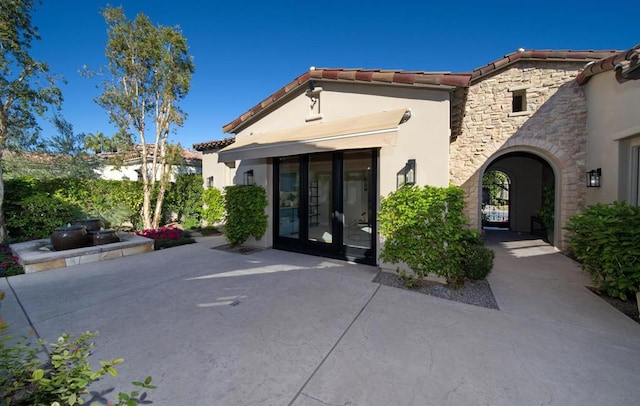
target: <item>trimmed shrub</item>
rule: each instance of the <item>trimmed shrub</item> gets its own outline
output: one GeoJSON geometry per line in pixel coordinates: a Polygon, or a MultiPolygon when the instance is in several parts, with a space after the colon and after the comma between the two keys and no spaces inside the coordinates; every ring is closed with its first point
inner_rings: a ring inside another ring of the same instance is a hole
{"type": "Polygon", "coordinates": [[[463,272],[466,277],[473,280],[478,280],[485,279],[491,271],[493,267],[493,262],[495,255],[494,251],[482,245],[471,244],[466,247],[462,263],[463,272]]]}
{"type": "Polygon", "coordinates": [[[615,202],[609,205],[599,204],[587,207],[581,214],[573,216],[568,220],[566,229],[571,232],[569,243],[572,253],[581,264],[582,268],[590,274],[597,289],[611,296],[626,300],[628,296],[639,291],[640,287],[640,207],[628,205],[624,202],[615,202]]]}
{"type": "Polygon", "coordinates": [[[225,187],[225,194],[224,199],[226,216],[225,227],[225,235],[231,245],[234,246],[239,245],[246,241],[249,236],[253,236],[257,240],[262,238],[267,228],[267,216],[264,212],[268,204],[265,189],[260,186],[252,185],[235,185],[225,187]]]}
{"type": "Polygon", "coordinates": [[[463,213],[463,190],[455,186],[444,188],[429,186],[405,186],[381,199],[381,207],[378,217],[380,224],[380,232],[385,239],[381,254],[381,259],[392,264],[406,263],[421,278],[431,273],[446,278],[449,284],[460,285],[464,276],[461,265],[464,251],[463,239],[465,235],[464,227],[466,223],[463,213]]]}

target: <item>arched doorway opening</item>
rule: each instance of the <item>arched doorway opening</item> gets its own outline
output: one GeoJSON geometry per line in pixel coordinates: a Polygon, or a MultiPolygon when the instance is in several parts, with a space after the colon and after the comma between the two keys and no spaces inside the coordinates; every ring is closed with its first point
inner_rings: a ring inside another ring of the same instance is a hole
{"type": "Polygon", "coordinates": [[[556,209],[556,177],[554,169],[548,161],[540,155],[525,151],[515,151],[506,153],[497,157],[487,165],[482,175],[483,182],[480,206],[484,229],[489,231],[499,229],[532,234],[542,238],[553,244],[554,229],[556,209]],[[489,214],[495,208],[496,217],[485,217],[485,213],[489,214]],[[488,189],[485,193],[485,181],[488,189]],[[507,221],[500,221],[503,217],[507,221]],[[489,220],[500,220],[498,221],[484,221],[489,220]]]}
{"type": "Polygon", "coordinates": [[[511,180],[508,174],[499,170],[486,170],[482,179],[482,227],[485,229],[509,229],[509,214],[510,190],[511,180]]]}

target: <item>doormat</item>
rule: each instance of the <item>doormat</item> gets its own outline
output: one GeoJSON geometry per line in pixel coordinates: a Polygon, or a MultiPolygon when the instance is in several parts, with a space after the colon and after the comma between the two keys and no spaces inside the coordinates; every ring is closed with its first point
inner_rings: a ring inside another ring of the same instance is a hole
{"type": "Polygon", "coordinates": [[[257,252],[262,251],[262,249],[258,248],[245,246],[241,245],[233,246],[229,244],[220,246],[212,247],[212,249],[220,250],[222,251],[236,253],[244,255],[248,255],[257,252]]]}

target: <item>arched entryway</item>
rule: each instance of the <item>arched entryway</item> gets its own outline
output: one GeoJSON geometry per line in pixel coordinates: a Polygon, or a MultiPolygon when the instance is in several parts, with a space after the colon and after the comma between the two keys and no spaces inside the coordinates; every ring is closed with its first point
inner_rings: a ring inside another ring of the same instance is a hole
{"type": "Polygon", "coordinates": [[[553,244],[556,212],[556,174],[550,162],[541,155],[526,151],[510,151],[494,157],[485,167],[481,179],[483,179],[480,207],[482,219],[482,225],[485,230],[500,229],[506,229],[522,233],[528,233],[540,236],[553,244]],[[501,214],[505,221],[501,224],[495,220],[500,220],[501,214]],[[499,215],[491,217],[491,210],[499,215]]]}
{"type": "Polygon", "coordinates": [[[485,229],[510,229],[510,199],[511,179],[508,174],[501,170],[486,170],[482,178],[482,227],[485,229]]]}

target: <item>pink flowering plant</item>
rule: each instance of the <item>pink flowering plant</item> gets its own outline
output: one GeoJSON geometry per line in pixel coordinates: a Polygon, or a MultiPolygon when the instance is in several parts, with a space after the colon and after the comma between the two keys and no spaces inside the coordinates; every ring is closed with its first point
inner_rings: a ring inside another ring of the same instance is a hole
{"type": "Polygon", "coordinates": [[[24,269],[19,263],[19,259],[12,251],[10,247],[0,244],[0,277],[16,275],[24,273],[24,269]]]}
{"type": "Polygon", "coordinates": [[[139,231],[135,231],[135,234],[144,237],[155,240],[154,247],[156,250],[185,244],[194,243],[194,239],[189,237],[182,229],[170,226],[166,226],[155,229],[147,229],[139,231]]]}
{"type": "Polygon", "coordinates": [[[140,231],[135,231],[135,234],[158,241],[159,240],[178,240],[184,237],[184,231],[178,228],[168,226],[166,227],[162,227],[155,229],[147,229],[140,231]]]}

